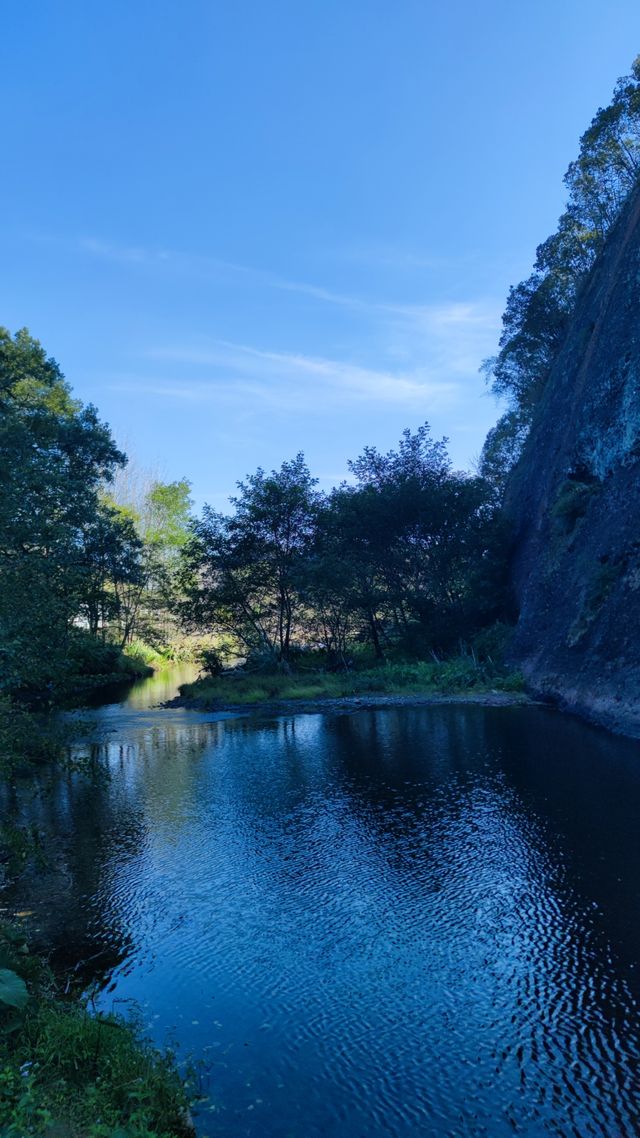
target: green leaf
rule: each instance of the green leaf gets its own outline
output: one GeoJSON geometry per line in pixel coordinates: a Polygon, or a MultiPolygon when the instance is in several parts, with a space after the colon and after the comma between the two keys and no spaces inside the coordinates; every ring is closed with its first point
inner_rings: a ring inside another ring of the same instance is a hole
{"type": "Polygon", "coordinates": [[[28,992],[24,980],[13,971],[8,969],[0,969],[0,1003],[19,1009],[23,1008],[26,1004],[28,1000],[28,992]]]}

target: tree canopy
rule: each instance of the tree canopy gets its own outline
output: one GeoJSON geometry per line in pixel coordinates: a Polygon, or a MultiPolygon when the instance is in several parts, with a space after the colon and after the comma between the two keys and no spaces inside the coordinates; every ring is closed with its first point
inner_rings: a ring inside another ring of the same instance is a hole
{"type": "Polygon", "coordinates": [[[232,499],[234,514],[226,517],[206,506],[201,519],[194,526],[194,538],[185,551],[189,573],[188,598],[182,611],[192,627],[217,629],[235,639],[247,655],[265,656],[286,665],[290,659],[292,633],[301,602],[298,584],[302,563],[312,537],[318,499],[315,484],[301,453],[268,476],[261,468],[238,484],[238,495],[232,499]]]}
{"type": "Polygon", "coordinates": [[[486,481],[452,471],[445,440],[433,441],[426,423],[415,432],[405,431],[396,450],[382,453],[371,446],[348,465],[353,479],[324,495],[319,493],[302,454],[268,475],[261,469],[246,478],[232,502],[234,512],[227,517],[206,506],[185,552],[185,599],[181,610],[190,627],[225,634],[245,658],[289,665],[293,651],[322,647],[330,664],[344,664],[349,648],[367,642],[378,660],[399,647],[411,653],[445,648],[491,617],[497,606],[500,521],[486,481]],[[481,584],[492,577],[491,589],[481,584]]]}
{"type": "Polygon", "coordinates": [[[96,650],[82,638],[86,634],[95,641],[123,646],[142,630],[163,641],[182,546],[186,543],[190,518],[189,484],[184,481],[169,483],[154,481],[147,490],[144,515],[114,499],[114,478],[127,461],[95,409],[74,399],[58,365],[25,329],[13,335],[0,328],[0,692],[27,699],[52,698],[74,669],[101,665],[96,650]]]}
{"type": "Polygon", "coordinates": [[[89,607],[95,602],[99,561],[105,561],[107,546],[119,546],[114,559],[121,564],[124,535],[100,501],[100,488],[111,481],[115,469],[126,461],[94,408],[73,399],[57,363],[46,355],[41,345],[24,329],[12,337],[6,329],[0,329],[0,689],[45,688],[66,665],[72,624],[85,603],[89,607]]]}
{"type": "Polygon", "coordinates": [[[567,205],[555,232],[538,247],[532,273],[527,279],[510,289],[503,318],[498,354],[484,363],[483,371],[495,394],[507,400],[508,408],[486,441],[480,471],[500,490],[521,451],[536,406],[548,380],[554,362],[563,343],[578,295],[605,241],[640,173],[640,56],[633,63],[630,74],[618,80],[610,105],[599,109],[581,139],[578,157],[569,165],[564,181],[568,191],[567,205]]]}

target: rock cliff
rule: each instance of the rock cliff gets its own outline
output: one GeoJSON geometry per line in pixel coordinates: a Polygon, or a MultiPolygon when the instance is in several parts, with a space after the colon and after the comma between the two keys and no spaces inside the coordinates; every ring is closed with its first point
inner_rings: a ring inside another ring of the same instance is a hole
{"type": "Polygon", "coordinates": [[[640,737],[640,187],[627,203],[580,296],[566,340],[545,388],[522,458],[510,477],[506,503],[516,534],[512,579],[519,615],[511,653],[533,689],[559,700],[563,705],[616,730],[640,737]]]}

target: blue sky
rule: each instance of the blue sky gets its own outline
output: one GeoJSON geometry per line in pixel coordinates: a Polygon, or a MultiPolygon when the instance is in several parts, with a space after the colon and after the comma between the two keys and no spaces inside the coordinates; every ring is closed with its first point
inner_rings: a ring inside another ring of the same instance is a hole
{"type": "Polygon", "coordinates": [[[0,244],[2,259],[0,322],[14,330],[26,324],[58,360],[79,398],[93,402],[137,460],[169,478],[190,477],[196,501],[222,506],[239,478],[259,465],[271,468],[302,449],[324,487],[339,481],[364,445],[394,446],[403,428],[429,421],[436,436],[447,435],[456,466],[469,467],[498,412],[476,369],[495,349],[507,287],[528,273],[536,246],[554,227],[564,199],[562,176],[588,123],[640,49],[640,6],[636,0],[449,0],[224,0],[72,2],[4,0],[0,52],[3,115],[0,244]]]}

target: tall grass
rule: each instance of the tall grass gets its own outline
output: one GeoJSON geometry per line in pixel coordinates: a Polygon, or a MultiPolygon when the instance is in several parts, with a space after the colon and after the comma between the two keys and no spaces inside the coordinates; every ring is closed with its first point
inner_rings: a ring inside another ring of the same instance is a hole
{"type": "Polygon", "coordinates": [[[91,1014],[84,1000],[60,996],[53,974],[39,958],[29,953],[23,933],[16,924],[2,923],[0,927],[0,970],[6,987],[0,987],[0,1134],[5,1138],[183,1138],[194,1133],[188,1125],[187,1096],[171,1054],[158,1052],[145,1041],[135,1025],[115,1015],[91,1014]],[[16,982],[25,994],[15,998],[16,982]],[[13,977],[13,993],[6,985],[13,977]]]}
{"type": "Polygon", "coordinates": [[[451,694],[494,690],[505,691],[521,691],[524,684],[519,673],[511,673],[488,662],[481,662],[468,655],[447,661],[425,661],[413,663],[388,663],[372,669],[341,673],[307,673],[300,675],[251,675],[239,669],[217,677],[200,679],[193,683],[182,685],[181,696],[212,706],[233,704],[244,705],[278,701],[327,699],[370,694],[451,694]]]}

